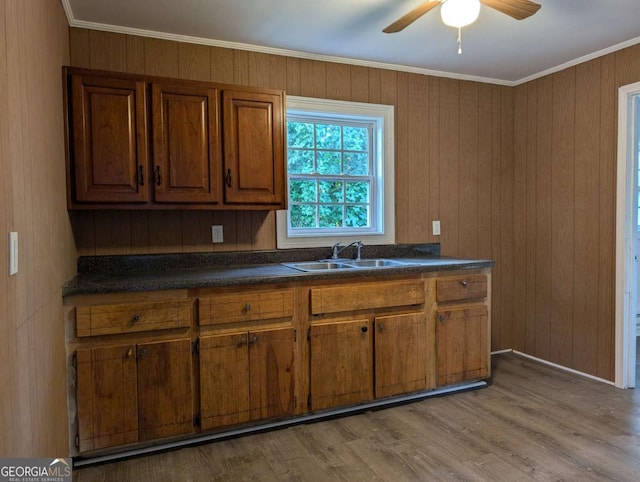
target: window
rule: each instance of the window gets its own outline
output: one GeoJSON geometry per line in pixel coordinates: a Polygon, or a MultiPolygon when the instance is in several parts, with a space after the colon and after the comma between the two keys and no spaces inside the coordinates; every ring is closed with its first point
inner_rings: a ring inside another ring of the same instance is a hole
{"type": "Polygon", "coordinates": [[[288,210],[277,212],[278,248],[328,246],[338,241],[349,242],[360,238],[365,244],[390,244],[395,242],[394,215],[393,106],[306,98],[287,96],[287,166],[288,210]]]}

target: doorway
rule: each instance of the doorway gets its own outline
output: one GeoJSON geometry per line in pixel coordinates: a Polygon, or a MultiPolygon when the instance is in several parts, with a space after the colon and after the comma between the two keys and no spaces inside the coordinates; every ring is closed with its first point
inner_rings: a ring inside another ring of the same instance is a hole
{"type": "Polygon", "coordinates": [[[616,341],[615,356],[615,386],[622,388],[634,388],[636,384],[636,377],[640,378],[640,364],[637,358],[640,352],[637,342],[637,328],[640,298],[640,283],[638,279],[638,265],[640,241],[639,230],[640,191],[638,187],[640,163],[640,82],[619,88],[618,109],[618,143],[616,221],[616,240],[615,337],[616,341]]]}

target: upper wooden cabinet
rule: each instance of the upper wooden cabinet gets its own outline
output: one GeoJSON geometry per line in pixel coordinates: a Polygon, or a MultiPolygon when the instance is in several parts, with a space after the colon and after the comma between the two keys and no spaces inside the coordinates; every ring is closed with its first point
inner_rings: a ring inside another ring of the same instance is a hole
{"type": "Polygon", "coordinates": [[[153,141],[153,169],[154,201],[165,203],[218,203],[220,199],[219,173],[220,159],[218,117],[218,91],[214,88],[185,86],[178,84],[164,84],[154,83],[152,87],[153,141]]]}
{"type": "Polygon", "coordinates": [[[281,209],[285,206],[284,95],[283,91],[72,68],[66,68],[66,96],[69,104],[68,127],[68,208],[73,209],[238,209],[267,210],[281,209]]]}
{"type": "Polygon", "coordinates": [[[71,144],[73,155],[73,168],[70,174],[72,197],[78,202],[127,203],[145,202],[149,200],[149,191],[147,185],[148,164],[146,98],[145,83],[141,81],[120,79],[96,75],[78,75],[71,75],[71,144]]]}
{"type": "Polygon", "coordinates": [[[281,95],[231,90],[225,90],[223,94],[224,118],[224,161],[225,183],[224,197],[226,203],[243,204],[276,204],[280,205],[284,203],[284,183],[283,116],[282,99],[281,95]]]}

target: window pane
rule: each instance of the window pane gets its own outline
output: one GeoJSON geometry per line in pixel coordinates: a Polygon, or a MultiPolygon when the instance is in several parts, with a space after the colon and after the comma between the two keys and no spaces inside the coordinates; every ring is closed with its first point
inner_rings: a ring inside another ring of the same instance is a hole
{"type": "Polygon", "coordinates": [[[321,149],[341,149],[341,130],[340,126],[323,124],[316,124],[316,148],[321,149]]]}
{"type": "Polygon", "coordinates": [[[369,227],[368,214],[368,206],[364,205],[353,205],[351,206],[346,206],[346,218],[345,222],[346,226],[351,227],[369,227]]]}
{"type": "Polygon", "coordinates": [[[344,152],[344,173],[351,175],[369,175],[369,157],[367,153],[348,153],[344,152]]]}
{"type": "Polygon", "coordinates": [[[310,174],[314,172],[313,160],[314,154],[314,150],[308,150],[288,149],[288,173],[301,173],[310,174]]]}
{"type": "Polygon", "coordinates": [[[289,194],[291,202],[316,202],[317,197],[316,188],[316,180],[291,180],[289,186],[289,194]]]}
{"type": "Polygon", "coordinates": [[[317,170],[318,174],[341,174],[341,151],[317,151],[317,170]]]}
{"type": "Polygon", "coordinates": [[[351,203],[369,203],[369,182],[346,182],[346,202],[351,203]]]}
{"type": "Polygon", "coordinates": [[[331,227],[340,228],[343,226],[343,210],[341,205],[321,205],[319,208],[319,227],[324,228],[333,228],[331,227]]]}
{"type": "Polygon", "coordinates": [[[292,229],[311,228],[316,227],[316,205],[292,205],[290,208],[290,220],[292,229]]]}
{"type": "Polygon", "coordinates": [[[291,122],[287,122],[287,131],[288,147],[294,147],[311,148],[314,146],[313,141],[313,124],[309,123],[291,122]]]}
{"type": "Polygon", "coordinates": [[[368,145],[369,133],[367,128],[361,127],[353,127],[345,126],[343,129],[344,140],[343,141],[345,150],[368,151],[368,145]]]}
{"type": "Polygon", "coordinates": [[[319,201],[322,203],[329,203],[336,202],[340,203],[344,202],[343,185],[343,181],[319,181],[319,201]]]}

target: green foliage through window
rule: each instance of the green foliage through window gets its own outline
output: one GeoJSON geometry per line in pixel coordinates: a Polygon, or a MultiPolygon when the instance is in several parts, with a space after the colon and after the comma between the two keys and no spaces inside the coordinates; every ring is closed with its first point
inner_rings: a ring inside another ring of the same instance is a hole
{"type": "Polygon", "coordinates": [[[373,127],[364,123],[335,120],[301,118],[297,116],[289,116],[287,121],[289,194],[290,207],[289,212],[290,229],[295,230],[324,229],[360,229],[372,227],[371,208],[374,180],[371,148],[373,127]]]}

